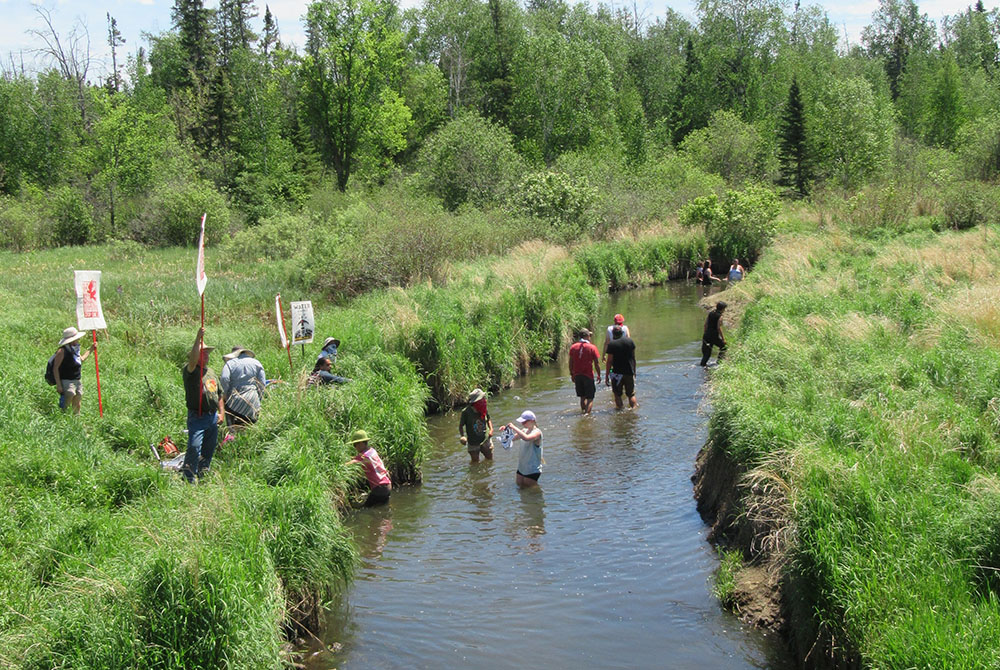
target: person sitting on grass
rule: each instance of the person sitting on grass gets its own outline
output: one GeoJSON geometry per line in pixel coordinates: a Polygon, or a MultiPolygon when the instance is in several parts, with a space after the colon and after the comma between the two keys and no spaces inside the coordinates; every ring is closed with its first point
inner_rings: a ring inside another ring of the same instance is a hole
{"type": "Polygon", "coordinates": [[[317,361],[311,374],[308,381],[308,386],[335,384],[343,384],[352,380],[332,373],[332,359],[322,355],[317,361]]]}
{"type": "Polygon", "coordinates": [[[365,474],[371,489],[364,503],[364,507],[371,507],[387,503],[391,492],[391,480],[385,467],[379,455],[375,449],[368,446],[369,438],[365,430],[355,430],[351,437],[351,441],[357,453],[355,457],[347,462],[348,465],[352,463],[360,463],[364,466],[365,474]]]}
{"type": "Polygon", "coordinates": [[[225,404],[227,426],[230,430],[224,441],[228,441],[238,431],[257,422],[261,406],[261,396],[266,385],[266,376],[262,364],[256,359],[253,351],[235,346],[230,353],[223,356],[225,362],[220,379],[220,383],[225,404]]]}

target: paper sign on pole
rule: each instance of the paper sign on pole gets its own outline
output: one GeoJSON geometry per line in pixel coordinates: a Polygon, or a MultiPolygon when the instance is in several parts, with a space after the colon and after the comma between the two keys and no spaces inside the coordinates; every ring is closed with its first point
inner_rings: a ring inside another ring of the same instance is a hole
{"type": "Polygon", "coordinates": [[[313,342],[314,326],[314,320],[313,309],[311,301],[298,301],[291,303],[291,313],[293,329],[292,338],[292,344],[307,344],[313,342]]]}
{"type": "Polygon", "coordinates": [[[77,298],[77,312],[78,330],[83,331],[107,328],[103,315],[100,298],[100,285],[101,271],[75,271],[74,281],[77,298]]]}
{"type": "Polygon", "coordinates": [[[279,293],[275,299],[275,305],[277,324],[279,333],[281,340],[281,347],[287,349],[288,347],[288,342],[283,320],[281,305],[281,297],[279,293]]]}
{"type": "Polygon", "coordinates": [[[207,282],[207,278],[204,265],[204,246],[205,224],[207,213],[203,213],[201,221],[200,237],[199,237],[197,261],[196,276],[196,281],[199,295],[203,295],[207,282]]]}

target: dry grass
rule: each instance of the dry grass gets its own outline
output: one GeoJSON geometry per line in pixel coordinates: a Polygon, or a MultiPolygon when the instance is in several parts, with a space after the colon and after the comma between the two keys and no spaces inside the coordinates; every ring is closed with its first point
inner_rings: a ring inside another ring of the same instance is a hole
{"type": "Polygon", "coordinates": [[[983,283],[955,291],[940,301],[938,308],[945,318],[970,325],[977,340],[986,347],[1000,348],[1000,305],[996,302],[1000,292],[1000,284],[991,284],[983,283]]]}
{"type": "Polygon", "coordinates": [[[536,279],[544,278],[548,269],[569,258],[569,253],[566,248],[535,240],[523,242],[509,254],[492,265],[492,271],[508,285],[525,284],[529,287],[533,286],[536,279]]]}

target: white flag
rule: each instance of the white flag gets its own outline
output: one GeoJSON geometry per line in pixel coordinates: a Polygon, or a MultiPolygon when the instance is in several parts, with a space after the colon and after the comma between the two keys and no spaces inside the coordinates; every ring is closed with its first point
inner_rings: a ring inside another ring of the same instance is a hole
{"type": "Polygon", "coordinates": [[[101,271],[75,271],[74,281],[77,298],[77,312],[78,330],[83,331],[107,328],[103,315],[100,298],[100,285],[101,271]]]}
{"type": "Polygon", "coordinates": [[[277,323],[279,333],[281,340],[281,348],[288,348],[288,342],[283,320],[280,298],[280,294],[278,294],[275,300],[275,304],[277,323]]]}
{"type": "Polygon", "coordinates": [[[314,320],[313,309],[311,301],[297,301],[291,303],[291,314],[293,330],[292,335],[292,344],[307,344],[313,342],[314,326],[314,320]]]}
{"type": "Polygon", "coordinates": [[[205,224],[207,213],[203,213],[201,221],[201,227],[198,248],[196,275],[196,280],[199,296],[203,295],[207,282],[207,278],[204,265],[204,246],[205,224]]]}

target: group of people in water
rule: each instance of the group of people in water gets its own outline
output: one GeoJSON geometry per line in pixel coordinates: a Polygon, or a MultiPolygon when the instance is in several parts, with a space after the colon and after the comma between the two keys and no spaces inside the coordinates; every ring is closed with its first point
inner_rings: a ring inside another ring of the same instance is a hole
{"type": "Polygon", "coordinates": [[[707,259],[700,261],[696,264],[695,275],[695,282],[709,288],[713,282],[727,281],[733,283],[741,281],[745,274],[745,270],[740,263],[738,258],[734,258],[730,268],[726,276],[722,278],[716,277],[713,273],[711,263],[711,259],[707,259]]]}

